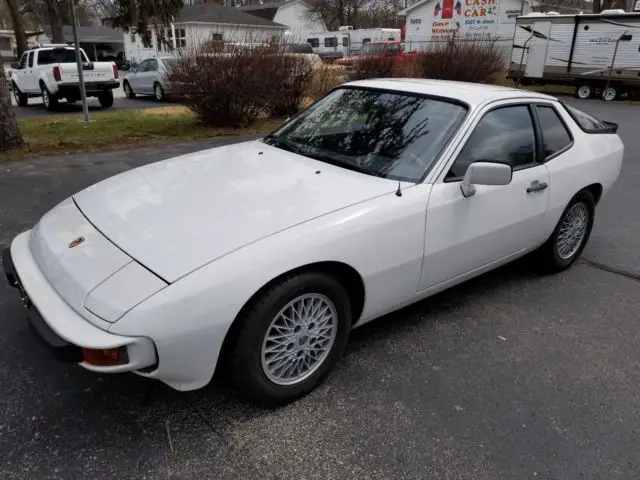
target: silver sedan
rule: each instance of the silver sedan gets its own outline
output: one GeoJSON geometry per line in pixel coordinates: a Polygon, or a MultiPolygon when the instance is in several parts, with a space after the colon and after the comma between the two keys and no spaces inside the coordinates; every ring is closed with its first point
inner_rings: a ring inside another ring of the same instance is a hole
{"type": "Polygon", "coordinates": [[[168,80],[167,75],[172,62],[176,59],[166,56],[159,56],[146,59],[129,71],[126,77],[123,81],[123,88],[126,96],[131,99],[136,97],[136,95],[153,95],[157,101],[163,101],[166,97],[166,93],[168,90],[168,80]]]}

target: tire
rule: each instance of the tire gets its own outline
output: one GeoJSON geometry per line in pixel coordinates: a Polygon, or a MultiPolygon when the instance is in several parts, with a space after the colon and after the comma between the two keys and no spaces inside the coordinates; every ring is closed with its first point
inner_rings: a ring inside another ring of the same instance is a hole
{"type": "Polygon", "coordinates": [[[537,257],[539,264],[546,273],[556,273],[567,269],[579,258],[587,243],[592,229],[595,216],[595,201],[592,193],[587,190],[582,190],[573,197],[563,212],[551,236],[546,242],[538,251],[537,257]],[[571,218],[572,213],[580,212],[586,214],[586,221],[579,242],[564,251],[559,245],[559,238],[565,226],[565,222],[571,218]]]}
{"type": "Polygon", "coordinates": [[[55,111],[58,106],[58,99],[52,96],[45,85],[41,83],[41,92],[43,103],[45,107],[48,111],[55,111]]]}
{"type": "Polygon", "coordinates": [[[165,93],[163,88],[160,83],[155,82],[154,87],[154,97],[156,101],[161,102],[165,100],[165,93]]]}
{"type": "Polygon", "coordinates": [[[102,108],[109,108],[113,106],[114,101],[114,97],[112,89],[107,91],[103,92],[98,95],[98,100],[102,108]]]}
{"type": "Polygon", "coordinates": [[[614,85],[610,85],[609,87],[603,89],[601,95],[603,100],[606,101],[613,101],[617,100],[620,96],[621,91],[619,87],[614,85]]]}
{"type": "Polygon", "coordinates": [[[23,107],[29,106],[28,105],[28,95],[21,93],[16,84],[12,82],[12,89],[15,100],[18,106],[23,107]]]}
{"type": "Polygon", "coordinates": [[[594,93],[594,90],[591,84],[578,84],[575,91],[575,96],[580,99],[588,99],[592,97],[594,93]]]}
{"type": "Polygon", "coordinates": [[[123,84],[123,89],[126,97],[130,99],[134,99],[136,96],[135,92],[132,89],[128,81],[125,80],[123,84]]]}
{"type": "Polygon", "coordinates": [[[293,401],[314,389],[338,361],[345,349],[351,325],[351,302],[347,292],[340,282],[328,274],[310,272],[290,276],[278,281],[266,289],[238,318],[238,328],[225,365],[236,388],[245,396],[258,403],[269,406],[283,405],[293,401]],[[313,302],[333,317],[332,325],[325,324],[323,340],[318,338],[318,318],[312,317],[310,322],[303,326],[304,322],[296,325],[296,315],[286,306],[303,302],[306,306],[313,302]],[[307,365],[297,363],[307,370],[299,373],[298,378],[286,378],[286,370],[270,369],[268,363],[278,356],[284,361],[287,355],[295,355],[296,359],[306,359],[313,363],[307,365]],[[316,359],[305,356],[304,347],[316,346],[316,359]],[[279,336],[287,344],[267,341],[267,334],[279,336]],[[280,314],[288,310],[292,320],[285,323],[280,314]],[[286,325],[279,330],[274,329],[273,324],[279,322],[286,325]],[[273,347],[275,352],[264,352],[273,347]],[[312,328],[311,333],[305,328],[312,328]]]}

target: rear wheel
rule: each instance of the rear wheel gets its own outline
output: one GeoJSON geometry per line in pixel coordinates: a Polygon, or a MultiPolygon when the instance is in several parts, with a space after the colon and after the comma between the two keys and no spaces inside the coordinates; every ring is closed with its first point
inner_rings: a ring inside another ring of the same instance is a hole
{"type": "Polygon", "coordinates": [[[104,92],[103,92],[98,95],[98,100],[102,108],[108,108],[112,106],[114,102],[114,98],[113,91],[109,90],[104,92]]]}
{"type": "Polygon", "coordinates": [[[23,107],[28,106],[28,95],[21,93],[16,84],[12,82],[12,89],[15,100],[17,105],[23,107]]]}
{"type": "Polygon", "coordinates": [[[548,240],[538,251],[538,257],[544,270],[548,272],[558,272],[569,268],[579,257],[588,242],[595,216],[595,201],[592,193],[587,190],[582,190],[572,198],[562,214],[554,231],[548,240]]]}
{"type": "Polygon", "coordinates": [[[135,99],[136,95],[128,81],[125,81],[123,85],[123,89],[126,97],[130,99],[135,99]]]}
{"type": "Polygon", "coordinates": [[[43,103],[46,109],[50,111],[55,111],[58,106],[58,99],[51,95],[47,88],[44,84],[41,84],[41,92],[43,103]]]}
{"type": "Polygon", "coordinates": [[[349,297],[341,283],[332,276],[322,273],[309,272],[293,275],[277,282],[268,288],[239,319],[239,327],[228,360],[232,381],[241,392],[255,401],[269,405],[276,405],[288,403],[311,391],[329,372],[339,359],[345,349],[351,325],[351,305],[349,297]]]}
{"type": "Polygon", "coordinates": [[[156,100],[160,102],[165,100],[165,93],[163,87],[159,84],[161,83],[155,83],[154,86],[154,96],[156,100]]]}
{"type": "Polygon", "coordinates": [[[577,98],[583,99],[587,99],[592,97],[594,92],[593,91],[593,87],[589,84],[581,84],[576,87],[576,91],[575,93],[577,98]]]}

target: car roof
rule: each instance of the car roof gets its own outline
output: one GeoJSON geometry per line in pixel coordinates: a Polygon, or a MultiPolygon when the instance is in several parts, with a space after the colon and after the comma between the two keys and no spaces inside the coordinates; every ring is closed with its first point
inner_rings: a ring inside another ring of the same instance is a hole
{"type": "Polygon", "coordinates": [[[551,96],[535,92],[503,86],[430,79],[396,78],[398,79],[375,79],[350,82],[345,85],[352,86],[374,88],[451,98],[462,102],[474,107],[490,101],[502,99],[520,98],[532,100],[558,100],[551,96]]]}

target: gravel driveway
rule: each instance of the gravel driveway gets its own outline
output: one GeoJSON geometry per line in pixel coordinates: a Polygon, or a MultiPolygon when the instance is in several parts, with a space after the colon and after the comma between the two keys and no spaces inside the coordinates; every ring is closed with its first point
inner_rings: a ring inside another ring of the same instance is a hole
{"type": "MultiPolygon", "coordinates": [[[[521,261],[355,330],[343,362],[320,388],[297,403],[275,411],[255,408],[218,384],[193,393],[177,393],[160,384],[131,375],[96,376],[77,367],[55,363],[30,335],[17,293],[0,283],[0,478],[273,479],[623,479],[640,478],[640,356],[638,352],[640,297],[640,216],[638,209],[640,174],[640,118],[638,106],[587,101],[578,105],[602,118],[618,122],[627,150],[623,174],[615,189],[601,204],[585,259],[563,274],[539,278],[521,261]]],[[[166,146],[0,165],[0,247],[6,246],[14,235],[31,225],[48,209],[73,192],[100,179],[138,165],[204,147],[205,143],[166,146]]]]}

